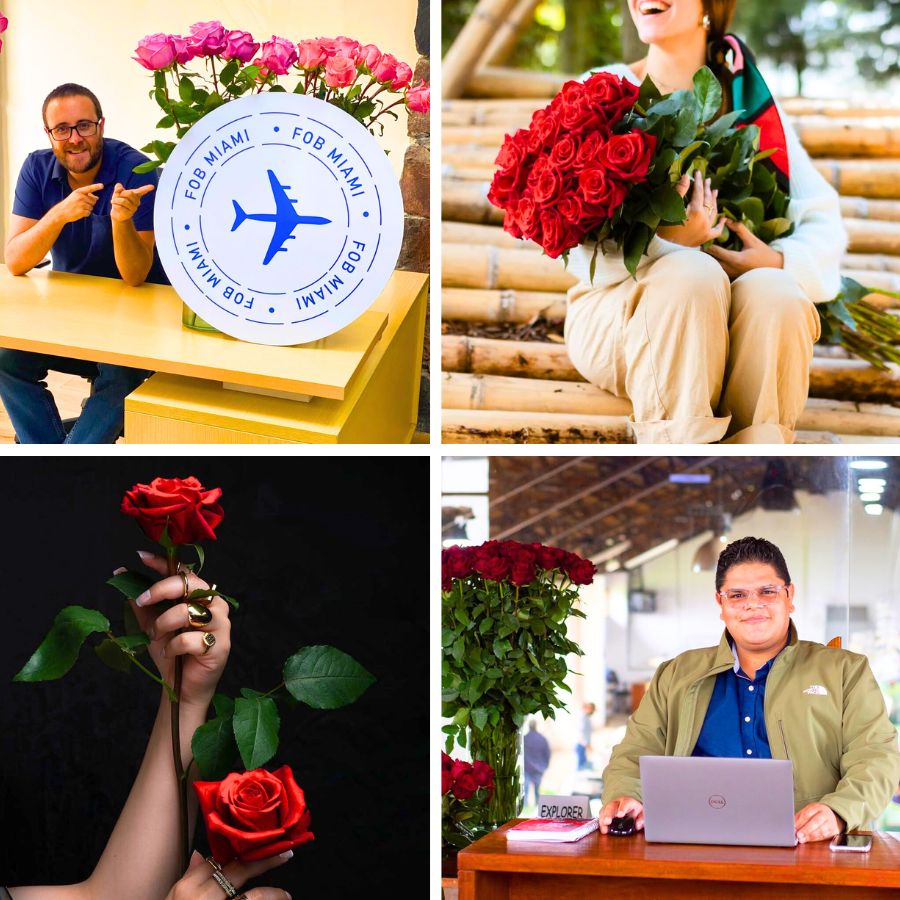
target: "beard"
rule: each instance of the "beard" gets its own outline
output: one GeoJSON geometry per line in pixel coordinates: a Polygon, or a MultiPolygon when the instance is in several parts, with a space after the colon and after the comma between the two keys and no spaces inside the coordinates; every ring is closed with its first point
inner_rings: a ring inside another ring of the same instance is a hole
{"type": "Polygon", "coordinates": [[[96,147],[92,150],[87,145],[83,148],[88,151],[86,160],[82,162],[70,161],[69,152],[64,149],[61,152],[60,163],[66,171],[75,174],[80,174],[93,168],[100,160],[102,156],[103,142],[101,138],[96,147]]]}

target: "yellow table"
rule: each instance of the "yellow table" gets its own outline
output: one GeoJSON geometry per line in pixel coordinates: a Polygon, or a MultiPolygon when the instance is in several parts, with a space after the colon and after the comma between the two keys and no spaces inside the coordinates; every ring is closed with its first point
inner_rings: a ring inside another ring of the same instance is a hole
{"type": "Polygon", "coordinates": [[[328,338],[293,348],[251,344],[222,335],[196,332],[181,326],[181,300],[171,287],[147,284],[132,289],[119,280],[34,269],[25,277],[14,277],[0,264],[0,346],[152,370],[157,373],[125,400],[125,440],[130,443],[409,442],[416,422],[428,279],[424,274],[396,271],[372,307],[349,326],[328,338]],[[311,396],[309,402],[226,389],[223,382],[247,389],[311,396]]]}

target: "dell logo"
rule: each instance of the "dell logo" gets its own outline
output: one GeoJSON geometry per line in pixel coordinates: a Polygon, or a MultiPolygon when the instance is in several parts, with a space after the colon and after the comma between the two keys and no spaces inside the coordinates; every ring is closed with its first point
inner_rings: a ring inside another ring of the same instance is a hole
{"type": "Polygon", "coordinates": [[[708,799],[708,803],[712,809],[721,809],[725,807],[726,803],[725,798],[721,795],[711,795],[708,799]]]}

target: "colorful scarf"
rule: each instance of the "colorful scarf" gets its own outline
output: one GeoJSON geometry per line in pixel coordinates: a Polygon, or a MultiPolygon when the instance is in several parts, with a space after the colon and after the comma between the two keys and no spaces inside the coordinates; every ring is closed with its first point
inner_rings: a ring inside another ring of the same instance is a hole
{"type": "Polygon", "coordinates": [[[784,192],[789,194],[790,167],[784,127],[770,90],[756,64],[754,56],[746,45],[732,33],[724,37],[725,63],[733,75],[732,88],[733,109],[740,109],[744,111],[736,121],[737,126],[755,124],[760,130],[760,150],[775,148],[776,152],[763,162],[774,174],[778,185],[784,192]]]}

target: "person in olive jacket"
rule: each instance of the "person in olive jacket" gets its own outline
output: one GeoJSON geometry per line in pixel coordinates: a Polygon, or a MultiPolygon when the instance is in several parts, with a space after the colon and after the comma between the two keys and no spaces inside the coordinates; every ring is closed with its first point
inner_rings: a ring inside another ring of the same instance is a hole
{"type": "Polygon", "coordinates": [[[601,833],[606,833],[613,817],[631,815],[638,830],[644,826],[638,757],[645,755],[702,756],[791,759],[794,779],[795,830],[801,843],[828,839],[844,830],[865,828],[886,809],[900,779],[900,755],[897,732],[887,715],[884,700],[865,656],[799,639],[791,617],[795,592],[782,552],[767,540],[749,537],[730,543],[720,554],[716,574],[716,599],[726,628],[718,646],[688,651],[658,666],[649,688],[603,774],[603,806],[599,815],[601,833]]]}

